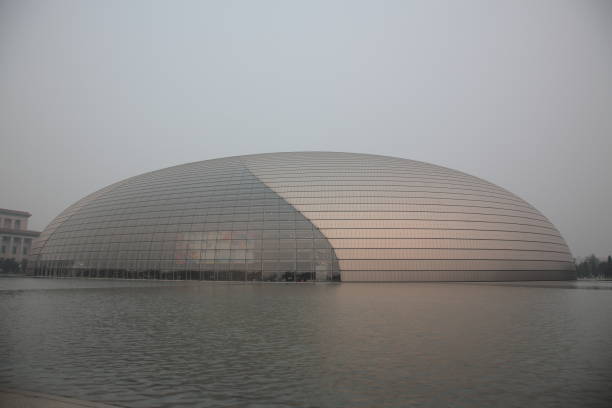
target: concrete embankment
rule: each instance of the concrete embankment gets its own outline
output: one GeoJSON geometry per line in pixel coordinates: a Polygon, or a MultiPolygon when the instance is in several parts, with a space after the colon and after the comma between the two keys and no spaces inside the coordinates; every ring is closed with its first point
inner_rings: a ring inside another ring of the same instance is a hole
{"type": "Polygon", "coordinates": [[[93,408],[118,408],[117,406],[87,401],[40,393],[35,392],[7,389],[0,389],[0,407],[5,408],[93,408]]]}

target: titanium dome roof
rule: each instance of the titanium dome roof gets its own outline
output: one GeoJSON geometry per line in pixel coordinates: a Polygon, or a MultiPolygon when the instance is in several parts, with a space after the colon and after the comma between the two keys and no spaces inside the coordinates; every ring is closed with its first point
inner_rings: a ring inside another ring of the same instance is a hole
{"type": "Polygon", "coordinates": [[[501,187],[465,173],[426,163],[379,155],[326,152],[294,152],[261,154],[223,158],[190,163],[139,175],[108,186],[73,204],[52,221],[33,245],[30,273],[45,276],[70,276],[169,279],[303,281],[471,281],[576,279],[571,252],[557,229],[534,207],[501,187]]]}

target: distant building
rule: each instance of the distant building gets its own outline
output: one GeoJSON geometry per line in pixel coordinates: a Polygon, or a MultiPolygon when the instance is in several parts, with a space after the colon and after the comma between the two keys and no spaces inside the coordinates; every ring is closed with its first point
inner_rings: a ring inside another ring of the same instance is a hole
{"type": "Polygon", "coordinates": [[[28,219],[31,215],[30,213],[23,211],[4,209],[0,209],[0,258],[14,259],[17,263],[29,257],[32,240],[40,235],[40,232],[28,230],[28,219]]]}

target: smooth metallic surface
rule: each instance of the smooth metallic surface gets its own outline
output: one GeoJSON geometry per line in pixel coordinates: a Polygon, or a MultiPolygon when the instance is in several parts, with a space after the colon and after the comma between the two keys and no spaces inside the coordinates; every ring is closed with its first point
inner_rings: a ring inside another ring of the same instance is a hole
{"type": "Polygon", "coordinates": [[[574,265],[567,245],[554,226],[536,209],[510,192],[483,180],[457,171],[421,162],[376,155],[322,152],[299,152],[252,155],[202,161],[151,172],[116,183],[77,202],[54,220],[34,244],[33,253],[36,258],[30,273],[44,275],[174,279],[302,281],[309,280],[376,281],[483,280],[546,280],[575,279],[574,265]]]}

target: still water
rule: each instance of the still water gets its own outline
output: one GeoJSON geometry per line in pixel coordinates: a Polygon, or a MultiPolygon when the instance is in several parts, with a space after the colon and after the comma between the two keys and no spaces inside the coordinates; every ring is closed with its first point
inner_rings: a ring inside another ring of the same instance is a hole
{"type": "Polygon", "coordinates": [[[299,284],[250,284],[4,278],[0,280],[0,387],[16,388],[115,404],[127,407],[474,407],[553,407],[612,406],[612,282],[493,283],[299,284]]]}

